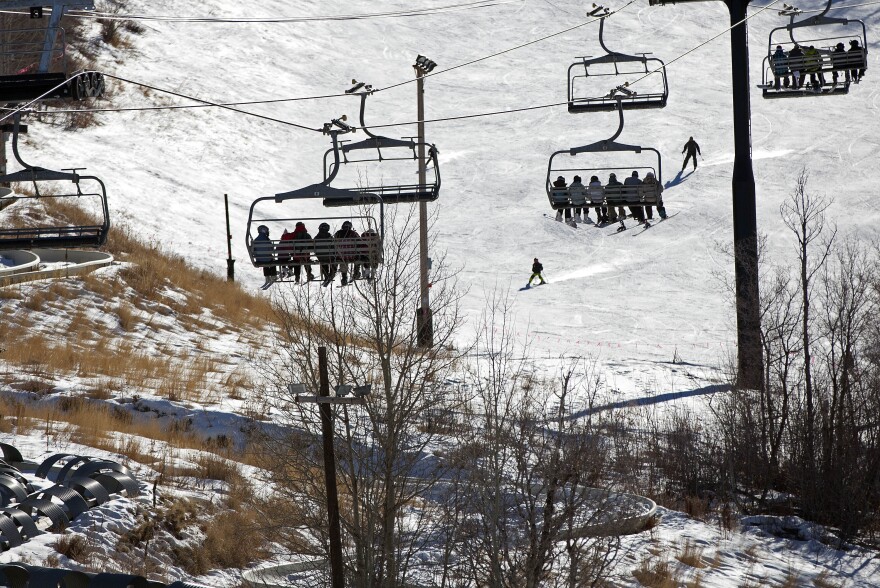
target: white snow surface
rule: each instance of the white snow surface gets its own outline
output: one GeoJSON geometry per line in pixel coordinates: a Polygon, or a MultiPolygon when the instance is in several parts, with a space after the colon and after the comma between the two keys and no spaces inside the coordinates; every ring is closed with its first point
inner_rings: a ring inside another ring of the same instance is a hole
{"type": "MultiPolygon", "coordinates": [[[[617,128],[617,113],[569,115],[565,106],[428,124],[426,137],[440,149],[441,198],[429,208],[439,212],[436,249],[446,251],[469,291],[463,305],[475,320],[492,288],[511,289],[518,318],[517,335],[554,369],[561,356],[595,356],[609,388],[625,399],[666,395],[673,399],[717,393],[724,364],[736,345],[732,301],[720,278],[732,275],[733,263],[719,248],[732,241],[731,188],[733,141],[729,36],[724,36],[668,65],[670,96],[666,109],[628,112],[621,142],[658,148],[663,156],[663,181],[670,182],[680,167],[682,145],[692,134],[705,155],[697,171],[663,193],[670,219],[641,234],[585,225],[576,230],[554,221],[543,187],[550,153],[611,137],[617,128]],[[523,292],[533,257],[540,257],[549,285],[523,292]]],[[[354,78],[380,88],[411,79],[414,56],[424,53],[440,65],[426,83],[426,118],[435,119],[565,101],[565,72],[575,56],[599,55],[598,23],[445,74],[443,70],[586,21],[584,4],[570,0],[523,0],[480,9],[419,17],[288,24],[145,23],[146,32],[132,38],[132,50],[107,49],[99,59],[101,69],[127,79],[216,102],[277,99],[342,93],[354,78]]],[[[226,250],[223,193],[229,193],[236,277],[255,292],[264,277],[248,263],[243,239],[252,200],[321,181],[322,157],[330,142],[324,135],[216,108],[152,112],[98,113],[98,125],[74,132],[34,122],[21,152],[27,162],[53,169],[85,166],[107,184],[113,223],[127,222],[137,233],[187,257],[196,266],[224,273],[226,250]]],[[[877,192],[870,180],[879,150],[877,43],[870,43],[867,77],[847,95],[817,99],[763,100],[757,87],[752,90],[752,134],[759,231],[767,237],[767,258],[782,263],[792,258],[793,241],[778,212],[802,167],[810,170],[810,189],[835,199],[829,213],[843,236],[872,237],[880,214],[871,201],[877,192]]],[[[716,527],[668,511],[655,536],[627,539],[635,566],[647,541],[668,544],[688,536],[733,560],[704,574],[704,586],[734,587],[747,579],[782,578],[791,568],[811,578],[826,567],[847,580],[845,586],[877,586],[880,578],[872,552],[832,550],[813,541],[773,538],[754,531],[729,537],[716,527]],[[760,563],[734,563],[753,551],[760,563]]],[[[728,12],[720,2],[654,7],[638,1],[606,21],[605,44],[623,53],[651,52],[668,63],[729,26],[728,12]]],[[[404,0],[351,3],[266,0],[257,6],[218,0],[189,5],[160,0],[126,2],[127,13],[224,16],[323,15],[412,9],[404,0]]],[[[355,97],[241,106],[243,110],[316,128],[344,113],[357,125],[355,97]]],[[[375,125],[416,120],[414,83],[374,94],[367,102],[367,123],[375,125]]],[[[117,107],[182,104],[190,102],[110,78],[111,98],[97,104],[117,107]]],[[[752,86],[758,83],[769,29],[787,22],[771,8],[749,20],[752,86]]],[[[836,11],[833,15],[865,19],[870,33],[880,19],[873,6],[836,11]]],[[[279,205],[279,216],[317,216],[321,205],[279,205]]],[[[389,136],[415,136],[415,125],[375,130],[389,136]]],[[[804,9],[821,7],[813,0],[804,9]]]]}

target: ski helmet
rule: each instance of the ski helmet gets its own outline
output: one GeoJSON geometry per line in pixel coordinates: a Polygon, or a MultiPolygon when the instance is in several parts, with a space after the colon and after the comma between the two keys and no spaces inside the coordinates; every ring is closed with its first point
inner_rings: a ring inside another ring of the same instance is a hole
{"type": "Polygon", "coordinates": [[[269,228],[265,225],[261,225],[257,227],[258,233],[258,234],[263,235],[269,235],[269,228]]]}
{"type": "Polygon", "coordinates": [[[352,227],[352,223],[349,221],[344,221],[342,225],[342,229],[346,230],[350,230],[352,227]]]}
{"type": "Polygon", "coordinates": [[[325,232],[330,230],[330,227],[328,223],[321,223],[319,226],[319,230],[325,232]]]}

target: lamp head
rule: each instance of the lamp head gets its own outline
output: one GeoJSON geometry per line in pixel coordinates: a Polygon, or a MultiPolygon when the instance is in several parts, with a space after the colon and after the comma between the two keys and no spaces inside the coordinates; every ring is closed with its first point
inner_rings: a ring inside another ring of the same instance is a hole
{"type": "Polygon", "coordinates": [[[426,57],[422,55],[418,55],[415,66],[420,70],[425,73],[429,73],[435,68],[437,64],[433,61],[426,57]]]}
{"type": "Polygon", "coordinates": [[[363,398],[369,394],[370,394],[372,388],[372,384],[367,384],[353,388],[353,392],[354,396],[359,398],[363,398]]]}

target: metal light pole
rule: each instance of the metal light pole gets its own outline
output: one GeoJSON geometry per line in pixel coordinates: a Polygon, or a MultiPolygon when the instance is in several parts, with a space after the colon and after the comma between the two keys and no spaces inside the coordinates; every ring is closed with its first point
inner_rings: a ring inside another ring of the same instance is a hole
{"type": "MultiPolygon", "coordinates": [[[[763,384],[763,359],[761,343],[758,274],[758,256],[756,210],[756,191],[752,162],[751,141],[749,63],[747,26],[744,20],[750,0],[723,0],[730,12],[733,110],[735,156],[732,180],[734,249],[735,269],[738,358],[737,363],[737,387],[745,389],[760,389],[763,384]]],[[[650,5],[698,1],[704,0],[649,0],[650,5]]]]}
{"type": "MultiPolygon", "coordinates": [[[[420,283],[421,303],[416,315],[417,335],[417,341],[420,347],[429,348],[433,347],[433,323],[429,300],[429,285],[428,271],[429,267],[428,248],[427,202],[421,201],[419,205],[420,272],[420,283]]],[[[419,55],[414,65],[417,81],[417,113],[418,123],[417,127],[418,155],[418,170],[419,192],[424,192],[426,183],[426,167],[424,113],[424,76],[436,67],[436,63],[424,56],[419,55]]]]}

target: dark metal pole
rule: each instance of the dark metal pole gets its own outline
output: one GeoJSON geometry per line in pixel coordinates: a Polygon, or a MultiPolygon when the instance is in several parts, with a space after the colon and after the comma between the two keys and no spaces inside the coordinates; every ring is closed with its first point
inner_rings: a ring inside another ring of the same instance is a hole
{"type": "MultiPolygon", "coordinates": [[[[433,347],[433,332],[432,315],[429,300],[428,253],[427,203],[423,201],[419,203],[420,270],[420,282],[421,302],[420,307],[417,311],[417,340],[420,347],[429,348],[433,347]]],[[[424,72],[420,67],[415,66],[417,81],[417,114],[418,153],[419,165],[418,169],[419,183],[419,191],[424,193],[426,182],[425,137],[424,112],[424,72]]]]}
{"type": "MultiPolygon", "coordinates": [[[[324,464],[328,515],[331,581],[331,588],[344,588],[344,576],[340,521],[334,447],[333,432],[332,410],[330,404],[321,403],[319,407],[322,425],[324,464]]],[[[318,348],[319,360],[320,388],[319,396],[329,397],[329,379],[326,347],[322,346],[318,348]]]]}
{"type": "MultiPolygon", "coordinates": [[[[738,354],[737,369],[737,387],[745,389],[761,389],[763,381],[763,360],[761,345],[758,274],[758,254],[756,208],[756,192],[752,161],[750,127],[750,98],[748,36],[746,22],[731,29],[732,87],[735,154],[732,184],[738,354]]],[[[746,10],[750,0],[725,0],[730,13],[731,25],[738,23],[746,18],[746,10]]]]}
{"type": "Polygon", "coordinates": [[[226,220],[228,253],[227,264],[227,281],[234,281],[234,263],[235,261],[232,257],[231,243],[232,237],[229,217],[228,194],[224,194],[225,210],[226,220]]]}

